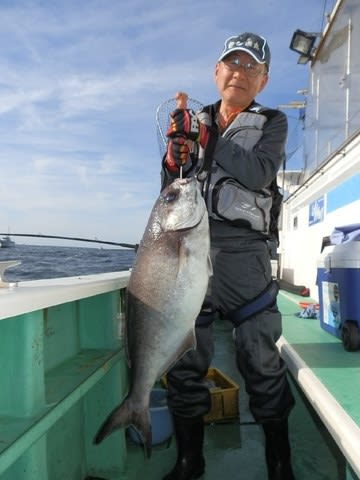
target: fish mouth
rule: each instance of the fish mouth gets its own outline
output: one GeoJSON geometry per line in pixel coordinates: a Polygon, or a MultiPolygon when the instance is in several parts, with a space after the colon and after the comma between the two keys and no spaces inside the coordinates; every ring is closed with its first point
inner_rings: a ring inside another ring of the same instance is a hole
{"type": "Polygon", "coordinates": [[[188,177],[186,178],[179,178],[177,179],[177,183],[178,183],[182,185],[193,182],[194,181],[196,181],[196,178],[194,177],[188,177]]]}

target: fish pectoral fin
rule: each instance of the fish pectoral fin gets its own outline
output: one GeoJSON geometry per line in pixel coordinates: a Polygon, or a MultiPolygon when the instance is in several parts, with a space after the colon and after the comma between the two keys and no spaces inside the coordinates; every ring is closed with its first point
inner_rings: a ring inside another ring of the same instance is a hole
{"type": "Polygon", "coordinates": [[[184,239],[179,239],[178,244],[178,263],[177,274],[178,274],[184,270],[186,266],[188,261],[188,257],[190,253],[188,248],[183,240],[184,239]]]}
{"type": "MultiPolygon", "coordinates": [[[[190,251],[186,244],[183,240],[179,240],[178,249],[178,263],[177,274],[178,274],[185,269],[187,264],[189,255],[190,255],[190,251]]],[[[213,275],[213,269],[210,254],[208,254],[207,259],[207,269],[208,275],[209,277],[213,275]]]]}

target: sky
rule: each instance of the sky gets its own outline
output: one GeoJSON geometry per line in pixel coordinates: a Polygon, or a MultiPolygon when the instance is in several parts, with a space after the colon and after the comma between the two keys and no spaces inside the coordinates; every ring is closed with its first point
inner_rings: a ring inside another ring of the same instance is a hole
{"type": "MultiPolygon", "coordinates": [[[[158,1],[137,0],[0,0],[0,232],[72,236],[118,242],[139,243],[152,207],[159,193],[160,183],[160,155],[154,115],[158,105],[171,98],[180,89],[205,105],[219,100],[213,80],[213,70],[226,38],[248,30],[267,37],[272,53],[272,60],[268,85],[256,100],[270,107],[305,99],[296,92],[307,87],[309,67],[297,64],[298,55],[288,48],[295,29],[318,33],[324,26],[324,12],[329,13],[335,2],[330,0],[207,0],[158,1]]],[[[298,121],[298,111],[284,110],[289,117],[289,139],[298,121]]],[[[43,240],[21,238],[18,243],[41,244],[43,240]]]]}

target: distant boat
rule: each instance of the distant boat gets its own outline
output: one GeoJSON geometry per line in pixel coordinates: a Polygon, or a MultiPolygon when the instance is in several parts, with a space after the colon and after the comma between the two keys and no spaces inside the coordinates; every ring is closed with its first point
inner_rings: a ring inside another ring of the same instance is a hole
{"type": "Polygon", "coordinates": [[[15,242],[11,239],[9,235],[3,236],[5,237],[0,238],[0,248],[7,248],[15,246],[15,242]]]}

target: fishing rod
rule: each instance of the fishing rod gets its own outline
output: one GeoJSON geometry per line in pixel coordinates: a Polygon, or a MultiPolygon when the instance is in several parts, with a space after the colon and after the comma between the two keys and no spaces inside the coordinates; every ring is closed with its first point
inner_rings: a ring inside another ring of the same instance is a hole
{"type": "Polygon", "coordinates": [[[77,237],[62,236],[54,235],[37,234],[19,233],[12,233],[6,232],[8,233],[0,233],[0,235],[11,236],[25,237],[44,238],[54,239],[69,240],[86,242],[103,244],[110,245],[118,246],[131,249],[137,250],[139,244],[133,244],[116,242],[100,240],[96,239],[92,239],[77,237]]]}

